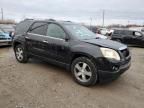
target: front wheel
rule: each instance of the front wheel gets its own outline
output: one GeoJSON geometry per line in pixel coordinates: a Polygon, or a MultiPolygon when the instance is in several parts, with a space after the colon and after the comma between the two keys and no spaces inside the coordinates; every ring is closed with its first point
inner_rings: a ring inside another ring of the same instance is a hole
{"type": "Polygon", "coordinates": [[[76,58],[73,62],[71,66],[71,71],[74,78],[77,83],[84,86],[90,86],[94,85],[97,81],[98,79],[97,70],[95,64],[92,62],[93,61],[85,57],[78,57],[80,58],[76,58]]]}
{"type": "Polygon", "coordinates": [[[14,50],[15,51],[15,55],[18,62],[22,63],[26,63],[28,60],[28,58],[23,46],[20,44],[16,46],[14,50]]]}

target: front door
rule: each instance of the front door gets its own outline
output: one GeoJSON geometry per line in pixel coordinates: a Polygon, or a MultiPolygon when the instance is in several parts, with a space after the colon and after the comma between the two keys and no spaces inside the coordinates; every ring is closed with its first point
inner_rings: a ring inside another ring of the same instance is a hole
{"type": "Polygon", "coordinates": [[[131,31],[123,31],[123,39],[125,44],[133,44],[133,32],[131,31]]]}
{"type": "Polygon", "coordinates": [[[49,23],[48,26],[47,34],[46,35],[45,42],[47,45],[46,50],[45,48],[45,53],[46,55],[44,56],[49,56],[46,54],[50,54],[51,59],[55,60],[59,62],[65,63],[67,62],[69,58],[68,59],[69,51],[69,42],[65,40],[67,36],[66,32],[64,30],[60,25],[53,23],[49,23]],[[47,53],[47,51],[49,52],[51,53],[47,53]]]}

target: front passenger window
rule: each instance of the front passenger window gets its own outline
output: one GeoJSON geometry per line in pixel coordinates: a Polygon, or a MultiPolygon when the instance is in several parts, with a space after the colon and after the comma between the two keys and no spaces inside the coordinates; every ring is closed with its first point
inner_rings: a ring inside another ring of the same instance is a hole
{"type": "Polygon", "coordinates": [[[47,36],[48,36],[56,38],[64,39],[66,36],[66,35],[63,29],[59,26],[55,24],[50,24],[48,25],[47,36]]]}

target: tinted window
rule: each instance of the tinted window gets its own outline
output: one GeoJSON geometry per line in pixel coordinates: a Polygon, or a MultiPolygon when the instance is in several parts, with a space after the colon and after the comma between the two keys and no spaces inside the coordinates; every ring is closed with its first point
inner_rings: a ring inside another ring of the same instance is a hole
{"type": "Polygon", "coordinates": [[[119,34],[124,35],[126,34],[126,31],[122,31],[124,30],[120,31],[119,30],[119,34]]]}
{"type": "Polygon", "coordinates": [[[16,34],[24,34],[22,33],[27,32],[32,23],[32,21],[28,20],[27,21],[23,21],[16,25],[16,34]]]}
{"type": "Polygon", "coordinates": [[[125,35],[133,35],[133,32],[131,31],[125,31],[125,35]]]}
{"type": "Polygon", "coordinates": [[[36,34],[42,35],[46,35],[47,27],[47,23],[39,22],[36,23],[35,22],[30,31],[30,32],[36,34]]]}
{"type": "Polygon", "coordinates": [[[50,36],[56,38],[64,39],[66,36],[66,35],[63,29],[59,26],[55,24],[50,24],[48,25],[47,36],[50,36]]]}
{"type": "Polygon", "coordinates": [[[120,31],[116,30],[115,29],[114,34],[119,34],[119,32],[120,31]]]}

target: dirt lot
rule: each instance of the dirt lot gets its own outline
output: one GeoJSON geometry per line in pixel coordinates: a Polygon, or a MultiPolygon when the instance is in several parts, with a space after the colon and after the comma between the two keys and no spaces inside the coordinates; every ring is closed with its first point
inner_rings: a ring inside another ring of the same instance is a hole
{"type": "Polygon", "coordinates": [[[132,64],[131,68],[116,81],[109,84],[99,85],[94,86],[89,88],[83,87],[75,83],[71,77],[70,73],[64,69],[51,65],[47,63],[34,60],[30,60],[28,64],[21,64],[16,61],[13,53],[12,48],[6,47],[4,48],[0,48],[0,108],[144,108],[144,49],[140,48],[130,48],[132,53],[132,64]]]}

